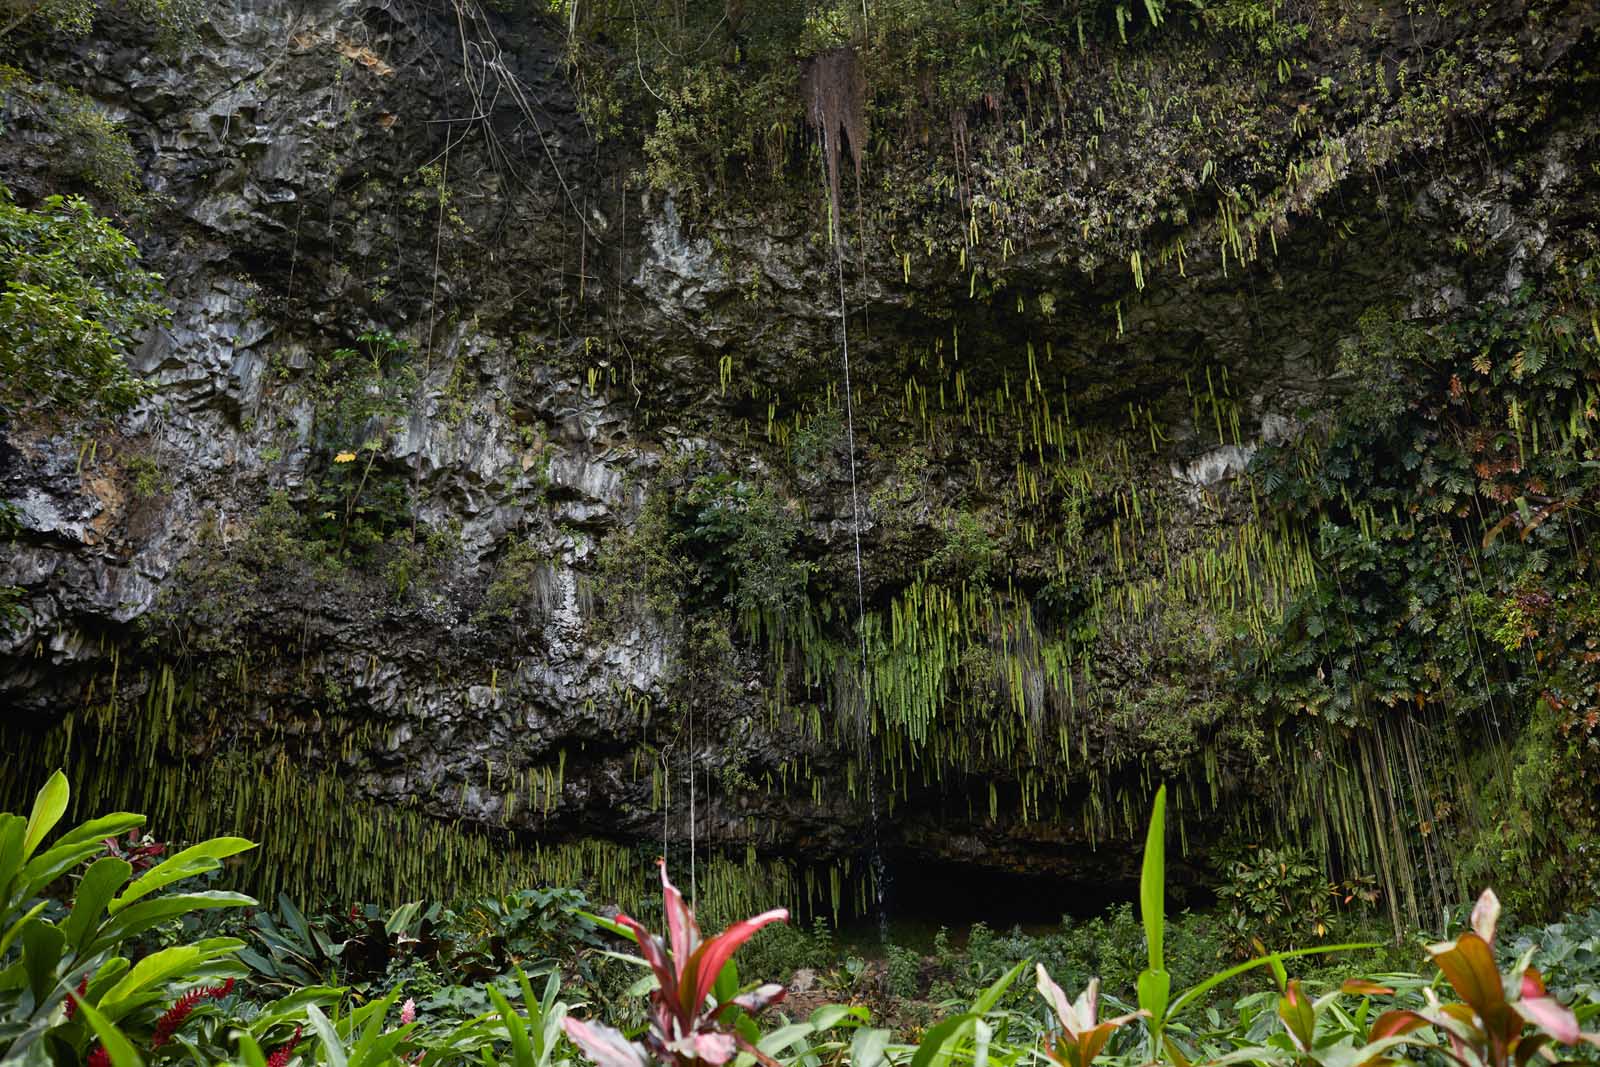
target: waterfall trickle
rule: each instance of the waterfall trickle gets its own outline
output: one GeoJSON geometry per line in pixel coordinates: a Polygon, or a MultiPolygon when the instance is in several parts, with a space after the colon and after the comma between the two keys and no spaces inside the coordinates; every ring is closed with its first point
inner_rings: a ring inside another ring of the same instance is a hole
{"type": "MultiPolygon", "coordinates": [[[[838,282],[844,393],[852,511],[852,524],[857,600],[856,626],[859,644],[858,691],[862,697],[858,717],[866,765],[865,774],[869,804],[869,823],[868,858],[881,941],[888,942],[888,920],[887,899],[888,875],[881,842],[876,743],[867,699],[867,645],[864,624],[864,584],[860,529],[861,525],[853,418],[853,397],[849,348],[846,293],[842,262],[842,244],[835,229],[834,249],[838,282]]],[[[825,130],[823,135],[825,139],[832,134],[825,130]]],[[[839,220],[834,217],[835,228],[839,220]]]]}

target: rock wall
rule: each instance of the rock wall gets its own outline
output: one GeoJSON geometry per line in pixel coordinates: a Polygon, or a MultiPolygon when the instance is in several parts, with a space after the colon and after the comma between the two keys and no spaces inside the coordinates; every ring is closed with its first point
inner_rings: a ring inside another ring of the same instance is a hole
{"type": "MultiPolygon", "coordinates": [[[[1063,61],[1068,94],[1041,133],[1016,101],[975,106],[950,145],[880,128],[842,256],[828,242],[825,183],[798,125],[785,170],[705,189],[658,190],[636,176],[645,117],[605,141],[589,135],[553,19],[399,0],[260,0],[211,8],[191,37],[162,42],[114,11],[82,42],[14,37],[0,45],[29,78],[79,90],[122,125],[137,153],[144,199],[125,221],[168,284],[172,317],[138,352],[154,395],[114,425],[13,417],[0,444],[0,493],[17,511],[0,583],[21,588],[25,613],[0,639],[9,800],[64,760],[91,802],[144,803],[180,834],[228,823],[276,844],[258,884],[382,896],[531,877],[593,880],[598,893],[633,900],[645,857],[695,848],[704,891],[729,908],[778,895],[835,911],[866,903],[865,843],[877,837],[901,880],[937,863],[1036,877],[1041,888],[1101,900],[1131,886],[1148,792],[1168,777],[1201,880],[1205,845],[1233,828],[1282,826],[1316,841],[1335,872],[1375,856],[1303,801],[1317,766],[1281,770],[1283,738],[1323,727],[1251,695],[1260,648],[1319,572],[1316,531],[1277,512],[1251,458],[1325,428],[1345,396],[1375,388],[1337,360],[1369,308],[1428,324],[1498,301],[1594,252],[1594,13],[1582,2],[1428,17],[1382,8],[1311,20],[1293,77],[1273,79],[1194,29],[1145,45],[1097,44],[1063,61]],[[854,387],[844,411],[844,342],[854,387]]],[[[22,201],[62,188],[60,131],[13,99],[0,174],[22,201]]],[[[1422,802],[1397,785],[1389,804],[1415,818],[1422,802]]]]}

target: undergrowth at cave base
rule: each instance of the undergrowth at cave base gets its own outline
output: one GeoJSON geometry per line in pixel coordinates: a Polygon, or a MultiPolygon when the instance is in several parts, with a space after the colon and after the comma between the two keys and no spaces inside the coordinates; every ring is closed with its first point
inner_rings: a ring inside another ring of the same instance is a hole
{"type": "Polygon", "coordinates": [[[447,907],[415,901],[389,911],[359,905],[309,915],[284,896],[269,910],[245,895],[210,888],[226,864],[250,862],[251,841],[227,836],[180,846],[141,836],[144,816],[113,813],[54,834],[69,805],[70,786],[58,772],[41,788],[29,815],[0,815],[0,1019],[0,1054],[7,1062],[104,1063],[130,1067],[146,1062],[348,1065],[506,1063],[527,1067],[570,1062],[574,1047],[600,1066],[722,1064],[738,1058],[801,1067],[822,1057],[853,1066],[1016,1061],[1033,1050],[1062,1067],[1159,1062],[1342,1065],[1385,1053],[1388,1063],[1422,1062],[1450,1047],[1470,1065],[1508,1067],[1518,1049],[1600,1042],[1582,1027],[1600,1013],[1599,914],[1506,936],[1498,898],[1486,890],[1448,942],[1381,948],[1373,942],[1269,953],[1258,943],[1244,962],[1220,967],[1206,935],[1187,917],[1170,924],[1165,914],[1165,791],[1158,789],[1145,852],[1137,922],[1126,910],[1060,935],[1002,937],[976,926],[958,951],[940,934],[927,957],[889,944],[880,963],[835,958],[825,933],[751,940],[788,914],[780,909],[737,922],[704,941],[692,908],[660,868],[660,938],[627,914],[607,918],[571,889],[527,889],[447,907]],[[1045,1010],[1016,981],[1032,963],[1045,1010]],[[1440,969],[1432,980],[1402,970],[1427,955],[1440,969]],[[1074,1006],[1057,981],[1087,990],[1074,1006]]]}

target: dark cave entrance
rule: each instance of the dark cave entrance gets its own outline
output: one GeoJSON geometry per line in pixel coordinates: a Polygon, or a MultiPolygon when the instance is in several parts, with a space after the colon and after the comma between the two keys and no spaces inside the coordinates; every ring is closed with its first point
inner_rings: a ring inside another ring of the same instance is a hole
{"type": "Polygon", "coordinates": [[[980,921],[993,928],[1056,926],[1065,914],[1081,920],[1098,915],[1114,904],[1136,899],[1137,883],[1110,878],[1103,880],[1068,878],[1052,874],[1003,871],[980,865],[937,860],[906,854],[886,856],[890,873],[890,913],[949,926],[964,926],[980,921]]]}
{"type": "MultiPolygon", "coordinates": [[[[885,856],[890,877],[888,903],[891,943],[927,951],[941,928],[947,931],[951,945],[964,945],[971,926],[980,922],[1000,933],[1016,928],[1038,935],[1059,929],[1064,916],[1083,921],[1103,914],[1114,905],[1136,900],[1137,881],[1110,876],[1100,879],[999,870],[979,864],[934,859],[907,851],[892,851],[885,856]]],[[[861,952],[873,953],[878,940],[877,920],[872,914],[844,919],[841,939],[861,952]]]]}
{"type": "MultiPolygon", "coordinates": [[[[1078,924],[1104,915],[1116,905],[1132,904],[1137,919],[1138,872],[1109,861],[1097,865],[1091,853],[1081,874],[1007,871],[977,863],[935,858],[907,849],[891,849],[885,855],[890,881],[888,900],[890,943],[925,952],[932,949],[935,936],[943,928],[952,947],[964,947],[971,927],[980,922],[999,934],[1019,928],[1026,934],[1041,935],[1059,931],[1064,917],[1078,924]]],[[[876,915],[843,916],[839,938],[852,952],[871,957],[881,950],[876,915]]],[[[1169,880],[1175,872],[1169,869],[1167,909],[1169,920],[1183,910],[1212,906],[1215,900],[1207,885],[1184,879],[1169,880]]]]}

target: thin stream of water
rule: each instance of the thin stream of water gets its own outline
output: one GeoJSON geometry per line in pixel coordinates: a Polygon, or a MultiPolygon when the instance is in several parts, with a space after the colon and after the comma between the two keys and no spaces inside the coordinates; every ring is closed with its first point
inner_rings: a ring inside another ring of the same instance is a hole
{"type": "MultiPolygon", "coordinates": [[[[853,419],[853,396],[849,350],[846,294],[842,263],[842,244],[836,237],[834,247],[839,290],[842,354],[846,416],[847,446],[849,461],[857,600],[856,624],[859,646],[859,690],[863,698],[859,718],[866,761],[866,780],[869,804],[869,866],[871,873],[881,943],[889,940],[889,922],[886,904],[887,872],[881,845],[880,822],[875,739],[865,698],[866,688],[867,646],[864,625],[864,584],[860,529],[860,517],[853,419]]],[[[836,233],[840,221],[835,218],[836,233]]]]}

